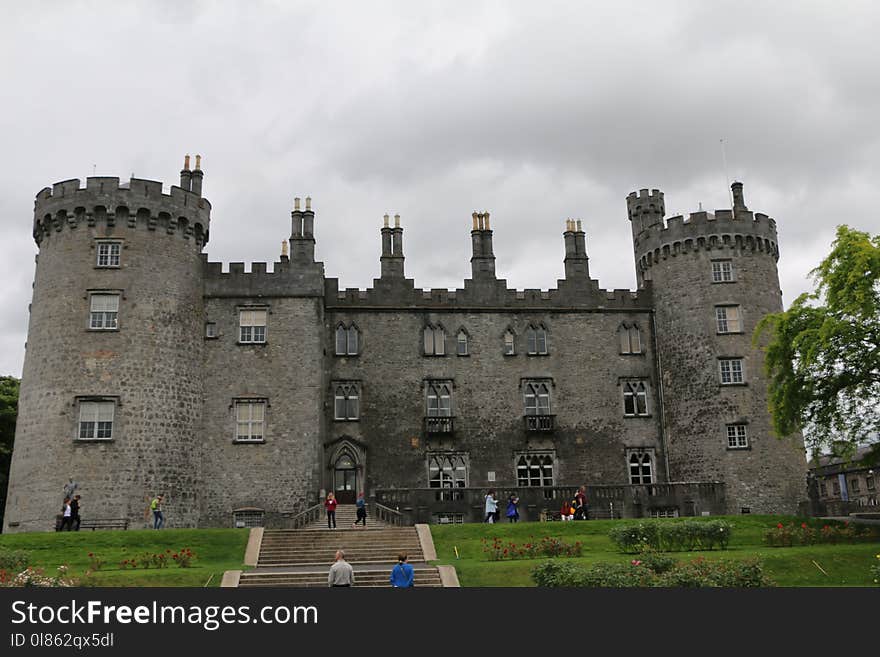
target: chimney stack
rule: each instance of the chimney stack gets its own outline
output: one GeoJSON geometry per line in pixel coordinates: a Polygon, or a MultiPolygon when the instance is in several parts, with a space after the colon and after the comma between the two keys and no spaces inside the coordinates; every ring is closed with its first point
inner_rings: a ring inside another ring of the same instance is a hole
{"type": "Polygon", "coordinates": [[[202,184],[204,175],[201,169],[201,156],[197,154],[195,167],[191,173],[192,182],[191,185],[191,191],[199,196],[202,196],[202,184]]]}
{"type": "Polygon", "coordinates": [[[404,258],[402,245],[403,229],[400,225],[400,214],[394,214],[394,228],[389,227],[389,215],[385,214],[383,218],[383,225],[381,229],[382,243],[382,254],[380,259],[382,279],[404,279],[404,258]]]}
{"type": "Polygon", "coordinates": [[[478,213],[475,211],[472,215],[473,219],[472,242],[473,254],[471,259],[473,280],[495,279],[495,260],[492,242],[492,233],[489,222],[489,212],[478,213]]]}
{"type": "Polygon", "coordinates": [[[190,170],[190,157],[188,153],[185,157],[183,169],[180,172],[180,187],[187,191],[191,191],[192,177],[192,173],[190,170]]]}

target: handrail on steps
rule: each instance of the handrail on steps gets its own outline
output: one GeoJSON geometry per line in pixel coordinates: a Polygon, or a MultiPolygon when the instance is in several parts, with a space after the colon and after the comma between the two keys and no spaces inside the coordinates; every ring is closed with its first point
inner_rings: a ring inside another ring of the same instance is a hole
{"type": "Polygon", "coordinates": [[[403,526],[403,516],[400,511],[388,507],[377,502],[373,502],[372,504],[376,518],[388,524],[399,526],[403,526]]]}
{"type": "Polygon", "coordinates": [[[303,527],[320,518],[323,507],[323,503],[318,503],[313,506],[288,518],[286,514],[282,514],[284,528],[291,529],[298,529],[303,527]]]}

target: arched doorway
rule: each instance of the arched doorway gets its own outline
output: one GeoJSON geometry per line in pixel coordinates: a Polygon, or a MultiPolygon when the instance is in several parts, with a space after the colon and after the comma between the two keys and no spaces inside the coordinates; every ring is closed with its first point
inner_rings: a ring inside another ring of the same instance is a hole
{"type": "Polygon", "coordinates": [[[352,504],[356,501],[356,497],[358,490],[358,467],[352,455],[347,451],[343,451],[337,458],[333,467],[333,491],[339,504],[352,504]]]}

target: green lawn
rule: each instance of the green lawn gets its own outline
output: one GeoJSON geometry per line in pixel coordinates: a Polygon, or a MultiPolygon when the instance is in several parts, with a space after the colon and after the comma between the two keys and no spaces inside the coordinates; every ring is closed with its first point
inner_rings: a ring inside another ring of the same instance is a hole
{"type": "Polygon", "coordinates": [[[70,574],[80,579],[84,586],[173,586],[192,587],[219,586],[224,571],[241,569],[249,531],[238,529],[169,529],[161,530],[53,532],[0,535],[0,548],[29,551],[32,566],[45,569],[47,575],[54,575],[58,566],[64,564],[70,566],[70,574]],[[190,568],[181,568],[169,561],[168,567],[161,569],[120,569],[119,564],[124,559],[137,558],[143,553],[164,552],[169,549],[174,552],[187,547],[197,556],[190,568]],[[87,575],[90,563],[89,551],[100,557],[105,564],[98,570],[87,575]]]}
{"type": "MultiPolygon", "coordinates": [[[[524,543],[548,536],[558,537],[570,543],[580,540],[584,546],[584,556],[570,560],[580,563],[589,564],[600,562],[629,562],[634,556],[618,552],[607,536],[607,532],[615,523],[636,521],[591,520],[586,522],[570,522],[499,524],[432,525],[431,529],[438,556],[438,564],[455,565],[462,586],[534,586],[530,576],[531,569],[542,560],[489,561],[480,539],[486,538],[490,543],[496,536],[504,542],[524,543]],[[458,547],[460,558],[456,559],[453,547],[458,547]]],[[[873,586],[868,567],[877,562],[875,556],[880,550],[880,543],[874,542],[782,548],[771,548],[763,544],[763,532],[780,522],[803,521],[792,517],[751,515],[723,517],[735,526],[730,546],[727,550],[669,553],[682,561],[702,556],[709,559],[737,559],[759,556],[763,559],[766,573],[781,586],[873,586]],[[822,573],[813,560],[828,574],[822,573]]],[[[662,522],[677,522],[681,520],[671,519],[662,522]]]]}

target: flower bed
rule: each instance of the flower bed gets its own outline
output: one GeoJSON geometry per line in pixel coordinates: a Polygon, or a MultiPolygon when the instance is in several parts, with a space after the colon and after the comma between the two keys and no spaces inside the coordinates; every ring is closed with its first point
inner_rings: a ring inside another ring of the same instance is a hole
{"type": "Polygon", "coordinates": [[[764,542],[770,547],[791,547],[797,545],[812,545],[818,543],[826,543],[835,544],[839,542],[847,542],[851,543],[862,540],[880,540],[880,532],[866,525],[846,522],[842,524],[825,524],[818,528],[805,521],[798,525],[794,523],[783,524],[779,523],[774,527],[766,531],[764,535],[764,542]]]}
{"type": "Polygon", "coordinates": [[[636,553],[648,548],[657,551],[682,551],[726,549],[732,535],[732,525],[728,522],[721,520],[702,521],[687,520],[678,522],[641,522],[633,524],[623,524],[612,527],[608,534],[610,539],[623,553],[636,553]]]}
{"type": "Polygon", "coordinates": [[[490,560],[495,561],[509,559],[532,559],[544,556],[551,557],[577,557],[582,555],[583,547],[580,540],[573,544],[568,544],[556,537],[544,537],[536,542],[531,536],[528,542],[521,544],[510,542],[504,543],[500,538],[495,537],[490,544],[486,538],[482,539],[483,552],[487,554],[490,560]]]}

